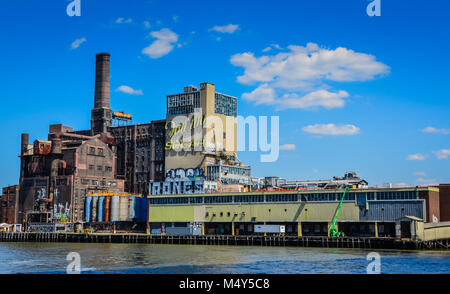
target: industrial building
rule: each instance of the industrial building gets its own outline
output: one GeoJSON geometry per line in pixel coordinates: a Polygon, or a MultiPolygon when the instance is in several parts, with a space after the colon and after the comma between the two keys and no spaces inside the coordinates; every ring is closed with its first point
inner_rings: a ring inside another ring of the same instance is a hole
{"type": "Polygon", "coordinates": [[[2,188],[2,194],[0,197],[0,224],[3,223],[10,224],[14,224],[18,223],[18,209],[15,208],[18,207],[19,193],[19,185],[15,185],[11,186],[2,188]]]}
{"type": "MultiPolygon", "coordinates": [[[[162,233],[169,228],[182,228],[201,227],[203,234],[253,235],[258,233],[256,227],[263,225],[275,225],[282,227],[284,231],[278,231],[288,235],[305,236],[328,236],[331,224],[344,191],[340,190],[324,190],[268,191],[241,193],[223,193],[196,195],[149,195],[150,203],[149,214],[150,228],[152,233],[162,233]]],[[[352,189],[346,194],[339,215],[338,228],[347,236],[393,237],[396,233],[396,226],[399,219],[406,217],[418,219],[425,222],[436,217],[436,213],[442,210],[448,211],[448,207],[439,208],[433,201],[429,203],[429,199],[435,196],[440,190],[434,187],[413,187],[409,188],[378,188],[352,189]]],[[[408,237],[410,224],[403,222],[403,234],[408,237]]]]}
{"type": "Polygon", "coordinates": [[[146,231],[152,234],[176,234],[235,235],[280,234],[299,236],[328,236],[332,222],[339,212],[337,227],[346,236],[382,237],[410,237],[418,235],[417,229],[421,222],[430,224],[450,221],[450,184],[433,187],[375,188],[368,187],[368,182],[353,172],[347,172],[341,177],[318,180],[287,180],[274,176],[262,178],[252,177],[251,167],[240,161],[237,155],[237,98],[230,95],[218,93],[212,83],[202,83],[199,90],[196,86],[185,87],[183,92],[166,96],[166,118],[142,124],[132,124],[132,114],[110,109],[110,53],[96,54],[94,104],[91,112],[91,129],[78,131],[62,124],[50,125],[47,140],[36,139],[30,145],[29,134],[22,134],[20,153],[20,185],[3,189],[0,213],[1,222],[23,224],[27,227],[45,231],[50,225],[53,229],[75,230],[78,223],[97,231],[146,231]],[[344,188],[350,188],[339,209],[344,188]]]}
{"type": "Polygon", "coordinates": [[[30,146],[28,134],[22,134],[22,139],[20,156],[21,162],[17,222],[22,224],[41,223],[69,223],[84,222],[85,214],[85,197],[89,192],[102,191],[121,193],[147,194],[150,181],[164,181],[165,171],[164,167],[165,119],[143,124],[131,124],[132,116],[121,111],[113,111],[110,107],[110,53],[100,53],[96,55],[95,74],[95,87],[94,106],[91,112],[91,129],[74,131],[71,127],[60,124],[50,126],[47,140],[36,140],[30,146]]]}

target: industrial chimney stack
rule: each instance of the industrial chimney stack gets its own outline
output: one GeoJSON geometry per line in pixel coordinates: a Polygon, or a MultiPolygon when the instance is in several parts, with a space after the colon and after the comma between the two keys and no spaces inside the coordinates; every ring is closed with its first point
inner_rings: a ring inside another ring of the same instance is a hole
{"type": "Polygon", "coordinates": [[[102,133],[108,133],[108,127],[112,126],[112,111],[110,108],[110,53],[100,53],[96,55],[95,84],[95,90],[94,107],[91,113],[91,131],[92,135],[96,135],[102,133]]]}

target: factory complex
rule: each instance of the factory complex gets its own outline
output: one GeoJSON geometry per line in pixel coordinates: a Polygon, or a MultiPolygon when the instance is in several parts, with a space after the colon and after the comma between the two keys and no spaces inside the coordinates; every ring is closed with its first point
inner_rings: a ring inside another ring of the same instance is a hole
{"type": "Polygon", "coordinates": [[[166,95],[166,116],[143,124],[132,124],[132,114],[112,110],[110,106],[110,53],[96,54],[94,104],[91,112],[91,129],[77,130],[63,124],[49,125],[48,138],[31,141],[27,133],[21,134],[20,159],[20,179],[18,185],[2,188],[0,218],[0,230],[35,232],[137,232],[155,235],[251,235],[330,236],[330,231],[337,230],[341,236],[412,239],[428,239],[432,228],[435,239],[450,238],[450,184],[407,187],[371,187],[368,182],[354,172],[347,172],[343,175],[321,180],[298,180],[290,181],[274,176],[259,178],[252,176],[251,166],[239,161],[237,151],[237,134],[238,98],[215,91],[215,85],[210,83],[184,87],[183,92],[166,95]]]}

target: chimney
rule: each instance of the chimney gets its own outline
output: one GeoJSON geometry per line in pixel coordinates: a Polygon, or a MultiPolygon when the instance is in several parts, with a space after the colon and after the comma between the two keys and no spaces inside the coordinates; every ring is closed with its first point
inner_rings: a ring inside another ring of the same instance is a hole
{"type": "Polygon", "coordinates": [[[110,53],[100,53],[96,55],[95,84],[95,90],[94,107],[91,112],[91,135],[94,136],[98,134],[104,133],[108,133],[108,128],[112,126],[112,111],[110,108],[110,53]]]}
{"type": "Polygon", "coordinates": [[[95,97],[94,108],[110,108],[110,53],[100,53],[96,55],[96,60],[95,83],[95,97]]]}
{"type": "Polygon", "coordinates": [[[21,136],[21,155],[26,155],[28,151],[29,139],[29,134],[27,133],[22,133],[21,136]]]}

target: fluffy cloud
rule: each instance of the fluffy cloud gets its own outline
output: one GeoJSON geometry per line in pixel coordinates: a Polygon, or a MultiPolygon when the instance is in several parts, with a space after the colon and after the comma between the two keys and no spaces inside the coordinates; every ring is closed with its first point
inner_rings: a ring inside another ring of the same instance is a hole
{"type": "MultiPolygon", "coordinates": [[[[236,54],[231,57],[230,61],[233,65],[244,68],[244,73],[236,78],[240,84],[257,85],[267,91],[271,87],[274,93],[273,100],[285,100],[278,102],[286,108],[307,108],[308,101],[321,99],[334,102],[323,105],[319,104],[313,106],[323,106],[327,108],[341,107],[345,104],[343,99],[350,96],[346,91],[329,90],[328,82],[345,82],[368,81],[387,74],[391,71],[388,66],[376,60],[375,56],[363,53],[359,53],[352,50],[341,47],[333,49],[320,48],[317,44],[309,43],[305,46],[288,46],[287,52],[282,52],[272,55],[265,55],[258,57],[250,52],[236,54]]],[[[267,98],[258,99],[254,90],[253,92],[244,94],[243,97],[251,97],[256,104],[266,104],[267,98]]],[[[283,49],[278,45],[272,45],[262,50],[268,53],[272,48],[283,49]]]]}
{"type": "Polygon", "coordinates": [[[87,41],[86,38],[79,38],[81,39],[76,39],[71,45],[71,49],[74,50],[78,48],[81,44],[87,41]]]}
{"type": "Polygon", "coordinates": [[[448,158],[450,155],[450,149],[440,149],[442,150],[434,151],[433,152],[437,158],[437,159],[441,160],[442,159],[448,159],[448,158]]]}
{"type": "Polygon", "coordinates": [[[216,32],[232,34],[233,33],[239,29],[239,25],[229,24],[228,25],[220,26],[215,26],[212,28],[208,30],[211,31],[216,31],[216,32]]]}
{"type": "Polygon", "coordinates": [[[143,95],[143,91],[141,90],[136,90],[128,86],[124,85],[122,85],[116,89],[116,92],[121,92],[126,94],[135,95],[143,95]]]}
{"type": "Polygon", "coordinates": [[[422,131],[426,133],[433,133],[446,134],[444,135],[450,134],[450,129],[440,129],[429,126],[429,127],[424,128],[422,131]]]}
{"type": "Polygon", "coordinates": [[[250,93],[244,93],[242,96],[243,99],[253,102],[257,105],[261,104],[276,105],[278,109],[308,109],[320,107],[327,108],[327,109],[343,107],[345,103],[344,99],[350,96],[346,91],[331,92],[323,89],[311,92],[302,96],[295,93],[283,95],[280,99],[277,99],[275,89],[271,87],[266,83],[261,85],[250,93]]]}
{"type": "Polygon", "coordinates": [[[420,161],[422,161],[426,159],[426,156],[423,155],[419,153],[415,153],[417,154],[412,154],[408,155],[407,160],[420,161]]]}
{"type": "Polygon", "coordinates": [[[116,23],[120,24],[125,23],[130,23],[133,21],[131,20],[133,19],[129,18],[125,20],[123,17],[119,17],[116,21],[116,23]]]}
{"type": "Polygon", "coordinates": [[[283,145],[282,145],[278,148],[281,150],[295,150],[296,148],[295,144],[285,144],[283,145]]]}
{"type": "Polygon", "coordinates": [[[426,175],[426,173],[424,172],[415,172],[414,175],[422,177],[425,177],[426,175]]]}
{"type": "Polygon", "coordinates": [[[174,44],[178,41],[178,35],[169,29],[165,28],[158,31],[154,31],[149,34],[156,39],[152,44],[142,50],[142,53],[147,55],[151,58],[158,58],[166,55],[171,52],[174,48],[174,44]]]}
{"type": "Polygon", "coordinates": [[[273,49],[277,49],[281,50],[282,48],[277,44],[273,44],[269,46],[262,50],[262,52],[268,52],[272,50],[273,49]]]}
{"type": "Polygon", "coordinates": [[[355,126],[350,124],[344,125],[336,125],[332,123],[328,124],[320,124],[310,125],[302,128],[303,131],[309,133],[319,135],[355,135],[359,133],[360,132],[359,128],[355,126]]]}

